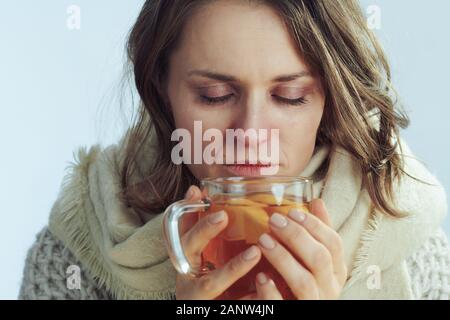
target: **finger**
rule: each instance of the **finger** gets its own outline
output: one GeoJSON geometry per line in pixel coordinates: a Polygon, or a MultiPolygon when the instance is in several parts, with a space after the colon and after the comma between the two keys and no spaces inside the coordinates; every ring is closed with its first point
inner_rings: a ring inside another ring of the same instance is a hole
{"type": "Polygon", "coordinates": [[[291,209],[289,213],[289,217],[285,217],[284,215],[277,213],[272,214],[270,220],[270,227],[273,233],[290,252],[302,262],[315,277],[320,288],[328,290],[330,285],[334,285],[335,281],[336,282],[331,254],[326,247],[314,238],[305,228],[290,217],[293,214],[301,214],[300,210],[295,210],[291,209]]]}
{"type": "MultiPolygon", "coordinates": [[[[288,217],[295,221],[306,229],[311,236],[326,247],[326,248],[331,255],[333,269],[340,282],[345,281],[347,271],[344,258],[344,250],[341,236],[334,230],[317,217],[312,214],[302,212],[297,209],[293,209],[289,211],[288,217]]],[[[320,202],[317,207],[320,211],[324,211],[323,201],[321,205],[320,202]]]]}
{"type": "MultiPolygon", "coordinates": [[[[179,229],[181,235],[185,234],[188,230],[192,228],[198,220],[198,214],[199,213],[196,212],[192,213],[185,214],[181,220],[179,229]]],[[[185,200],[199,200],[202,198],[202,194],[200,190],[197,186],[193,185],[191,185],[188,189],[185,195],[185,200]]]]}
{"type": "Polygon", "coordinates": [[[314,276],[293,257],[289,251],[285,248],[275,239],[266,233],[263,233],[258,240],[258,244],[263,254],[266,258],[285,280],[294,295],[299,299],[316,299],[319,297],[318,288],[314,276]]]}
{"type": "Polygon", "coordinates": [[[209,214],[201,219],[189,230],[182,236],[182,244],[185,254],[191,263],[198,265],[201,254],[204,249],[211,240],[217,236],[220,232],[226,228],[228,221],[228,217],[225,211],[223,210],[215,213],[209,214]]]}
{"type": "Polygon", "coordinates": [[[201,199],[202,195],[202,193],[200,189],[196,186],[195,185],[191,185],[186,192],[185,197],[186,200],[190,200],[201,199]]]}
{"type": "Polygon", "coordinates": [[[255,293],[250,293],[252,294],[248,294],[238,299],[239,300],[257,300],[257,294],[255,293]]]}
{"type": "Polygon", "coordinates": [[[257,300],[283,300],[283,298],[272,279],[268,278],[266,274],[262,272],[261,272],[257,274],[256,279],[257,300]]]}
{"type": "Polygon", "coordinates": [[[310,205],[311,209],[311,212],[318,218],[327,225],[331,227],[332,225],[330,217],[326,208],[323,200],[318,198],[319,199],[313,199],[310,205]]]}
{"type": "Polygon", "coordinates": [[[203,299],[213,299],[221,294],[232,285],[232,284],[245,275],[258,263],[261,258],[261,250],[255,245],[253,245],[243,252],[229,260],[223,267],[210,272],[199,278],[198,278],[196,282],[194,295],[201,297],[203,299]]]}

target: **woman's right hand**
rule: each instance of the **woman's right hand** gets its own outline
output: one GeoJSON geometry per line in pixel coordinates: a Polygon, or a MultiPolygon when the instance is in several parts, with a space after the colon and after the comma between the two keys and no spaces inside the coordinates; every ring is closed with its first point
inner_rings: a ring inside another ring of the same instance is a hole
{"type": "MultiPolygon", "coordinates": [[[[197,278],[187,275],[178,274],[176,281],[176,299],[195,300],[209,300],[216,299],[236,281],[250,271],[258,262],[261,258],[261,252],[258,246],[254,245],[243,252],[229,260],[223,267],[209,272],[202,276],[197,278]]],[[[200,266],[201,262],[201,253],[211,239],[215,238],[227,225],[228,221],[228,217],[225,211],[220,211],[216,213],[210,214],[195,222],[191,219],[187,219],[181,227],[181,239],[184,252],[187,258],[192,266],[200,266]]],[[[186,199],[193,200],[200,200],[202,196],[200,189],[195,186],[191,186],[186,194],[186,199]]]]}

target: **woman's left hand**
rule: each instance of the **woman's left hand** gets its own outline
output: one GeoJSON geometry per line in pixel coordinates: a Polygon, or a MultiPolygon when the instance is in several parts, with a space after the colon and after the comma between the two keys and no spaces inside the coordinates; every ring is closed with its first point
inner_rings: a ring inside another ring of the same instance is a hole
{"type": "MultiPolygon", "coordinates": [[[[287,216],[279,214],[272,214],[270,221],[270,228],[276,238],[264,233],[260,238],[258,245],[266,258],[282,276],[297,299],[338,299],[347,278],[347,270],[344,260],[342,240],[338,233],[331,228],[330,220],[323,201],[319,199],[314,199],[311,204],[311,214],[292,209],[287,216]]],[[[283,299],[272,279],[268,279],[267,275],[259,273],[256,278],[256,292],[241,299],[273,300],[283,299]]]]}

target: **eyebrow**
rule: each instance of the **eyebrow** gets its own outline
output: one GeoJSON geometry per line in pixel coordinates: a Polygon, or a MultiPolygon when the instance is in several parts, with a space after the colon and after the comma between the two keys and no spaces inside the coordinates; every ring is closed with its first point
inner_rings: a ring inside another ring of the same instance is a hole
{"type": "MultiPolygon", "coordinates": [[[[189,72],[188,71],[188,76],[198,75],[199,76],[205,77],[216,80],[227,82],[238,82],[240,81],[236,78],[230,75],[222,74],[217,73],[206,70],[194,70],[189,72]]],[[[275,78],[270,81],[273,82],[287,82],[292,81],[298,79],[302,77],[311,76],[310,72],[305,71],[301,71],[301,72],[290,74],[282,75],[275,78]]]]}

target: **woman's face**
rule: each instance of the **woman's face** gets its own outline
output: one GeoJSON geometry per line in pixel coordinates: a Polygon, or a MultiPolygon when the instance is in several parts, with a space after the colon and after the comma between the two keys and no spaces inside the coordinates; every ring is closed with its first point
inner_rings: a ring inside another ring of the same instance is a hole
{"type": "MultiPolygon", "coordinates": [[[[179,47],[170,57],[168,84],[168,96],[176,127],[187,129],[191,135],[194,146],[194,121],[201,121],[203,132],[208,129],[218,129],[223,135],[223,152],[226,157],[226,144],[231,142],[226,137],[226,129],[268,129],[268,136],[253,137],[244,144],[247,163],[250,153],[257,154],[255,146],[261,147],[264,143],[269,149],[276,137],[270,135],[270,129],[278,129],[279,167],[276,175],[296,176],[300,174],[311,158],[315,145],[316,136],[323,112],[325,101],[324,92],[319,80],[313,74],[297,51],[284,24],[275,11],[266,5],[252,6],[242,1],[218,0],[202,7],[193,14],[185,26],[179,47]]],[[[259,175],[259,167],[233,166],[227,164],[206,164],[203,160],[201,164],[188,164],[189,169],[197,178],[225,176],[259,175]]],[[[203,149],[212,142],[204,141],[200,144],[203,149]]],[[[195,151],[192,146],[192,156],[195,151]]]]}

